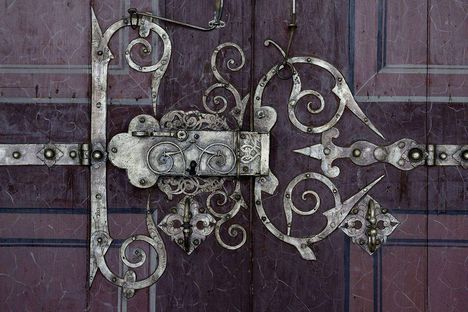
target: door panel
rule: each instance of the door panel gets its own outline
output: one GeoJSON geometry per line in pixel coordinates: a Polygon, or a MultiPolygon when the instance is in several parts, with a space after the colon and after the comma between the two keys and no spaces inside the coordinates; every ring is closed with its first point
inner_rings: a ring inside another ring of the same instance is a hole
{"type": "MultiPolygon", "coordinates": [[[[228,226],[238,223],[247,230],[247,243],[235,252],[222,248],[212,234],[189,256],[166,235],[161,233],[169,256],[166,271],[154,286],[136,292],[128,301],[120,288],[110,284],[98,273],[91,289],[87,286],[88,263],[90,179],[88,167],[0,167],[0,304],[7,311],[337,311],[463,311],[468,302],[466,253],[468,187],[466,169],[422,166],[406,173],[383,163],[360,168],[346,158],[335,161],[342,173],[331,180],[344,201],[384,173],[386,177],[368,193],[401,222],[383,247],[371,257],[339,230],[313,246],[317,261],[304,261],[296,249],[270,234],[255,210],[254,178],[241,178],[242,191],[248,207],[223,226],[221,237],[228,243],[237,244],[241,237],[229,237],[228,226]]],[[[333,141],[341,147],[362,140],[385,145],[406,137],[425,144],[468,144],[467,88],[468,8],[466,1],[372,0],[335,0],[331,1],[297,1],[298,26],[289,55],[317,57],[326,60],[342,72],[362,110],[386,137],[383,141],[346,108],[339,124],[340,136],[333,141]]],[[[0,62],[0,143],[88,142],[90,138],[90,6],[94,10],[103,30],[127,14],[128,7],[200,25],[212,19],[212,1],[142,0],[56,1],[4,0],[0,4],[0,62]]],[[[223,42],[237,43],[245,53],[246,63],[240,71],[230,71],[226,62],[231,58],[240,65],[240,54],[232,48],[222,52],[217,64],[223,76],[238,89],[242,97],[251,94],[242,129],[251,130],[254,124],[253,92],[264,74],[283,60],[281,54],[272,45],[265,47],[265,39],[272,39],[285,49],[288,42],[289,2],[283,1],[225,1],[224,29],[205,33],[165,24],[173,46],[171,61],[161,85],[156,112],[157,119],[174,110],[204,110],[202,95],[216,80],[209,62],[214,49],[223,42]]],[[[308,172],[322,173],[319,161],[293,151],[320,142],[320,134],[301,133],[289,120],[287,110],[292,81],[275,77],[266,89],[263,103],[276,109],[279,118],[271,133],[270,168],[280,181],[273,195],[263,194],[262,200],[269,219],[282,231],[287,228],[282,199],[289,184],[296,176],[308,172]]],[[[128,269],[119,262],[119,243],[133,235],[146,232],[145,217],[147,204],[160,222],[183,196],[170,200],[157,189],[143,190],[131,186],[124,171],[108,164],[109,230],[118,243],[107,255],[110,268],[120,273],[128,269]]],[[[110,47],[115,57],[109,69],[108,139],[127,130],[129,122],[138,114],[152,114],[150,76],[129,69],[123,52],[137,34],[128,27],[111,40],[110,47]]],[[[327,223],[321,213],[333,207],[333,194],[319,182],[298,183],[291,198],[301,210],[310,210],[317,202],[311,197],[300,198],[303,192],[314,189],[321,197],[320,209],[310,217],[294,216],[292,232],[296,236],[315,234],[327,223]]],[[[316,124],[327,122],[337,109],[336,97],[332,94],[333,79],[327,72],[311,66],[299,65],[303,88],[322,92],[327,103],[321,115],[309,115],[305,98],[297,109],[299,120],[316,124]]],[[[156,255],[145,249],[151,259],[141,271],[145,275],[156,265],[156,255]]],[[[154,59],[161,53],[160,43],[153,37],[154,59]]],[[[136,60],[144,63],[143,53],[135,53],[136,60]]]]}

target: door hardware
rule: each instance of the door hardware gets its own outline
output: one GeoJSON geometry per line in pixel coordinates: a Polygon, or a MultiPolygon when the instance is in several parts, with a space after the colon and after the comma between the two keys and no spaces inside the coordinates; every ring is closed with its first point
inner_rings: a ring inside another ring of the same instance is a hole
{"type": "Polygon", "coordinates": [[[295,152],[321,161],[321,168],[324,174],[329,177],[336,177],[340,174],[340,169],[332,164],[336,159],[343,158],[350,158],[354,164],[361,166],[366,166],[377,162],[388,163],[401,170],[408,171],[423,165],[434,166],[460,166],[464,168],[468,168],[468,145],[447,145],[419,144],[414,140],[406,138],[397,141],[392,144],[384,146],[378,146],[367,141],[358,141],[347,147],[338,147],[332,141],[339,136],[339,130],[334,127],[322,133],[321,143],[308,147],[296,150],[295,152]]]}

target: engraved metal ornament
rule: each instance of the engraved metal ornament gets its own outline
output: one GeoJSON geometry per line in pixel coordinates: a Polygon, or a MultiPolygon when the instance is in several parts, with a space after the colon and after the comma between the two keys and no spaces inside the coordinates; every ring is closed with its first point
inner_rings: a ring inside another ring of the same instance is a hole
{"type": "Polygon", "coordinates": [[[371,255],[386,242],[388,236],[392,234],[392,233],[400,223],[397,219],[390,214],[386,208],[382,208],[379,203],[374,200],[371,196],[367,195],[358,203],[354,207],[351,212],[340,225],[340,229],[352,239],[353,243],[360,245],[365,251],[371,255]]]}

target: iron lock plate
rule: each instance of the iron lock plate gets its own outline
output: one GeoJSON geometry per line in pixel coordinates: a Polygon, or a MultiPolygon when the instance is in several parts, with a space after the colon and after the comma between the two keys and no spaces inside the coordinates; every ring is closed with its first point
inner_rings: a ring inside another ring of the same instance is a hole
{"type": "MultiPolygon", "coordinates": [[[[128,133],[121,133],[113,137],[109,144],[108,151],[109,159],[115,166],[126,170],[130,181],[134,186],[142,188],[149,188],[157,182],[159,176],[184,177],[228,177],[251,176],[264,176],[269,174],[269,134],[245,131],[223,130],[216,130],[216,124],[223,124],[221,119],[215,115],[205,114],[192,112],[188,113],[200,119],[205,119],[209,117],[213,120],[220,120],[211,123],[212,130],[194,130],[198,127],[189,126],[176,128],[161,128],[158,121],[151,115],[141,115],[134,118],[130,123],[128,133]]],[[[172,114],[162,117],[163,124],[173,125],[173,121],[168,121],[172,114]]],[[[206,129],[211,129],[209,124],[206,129]]]]}

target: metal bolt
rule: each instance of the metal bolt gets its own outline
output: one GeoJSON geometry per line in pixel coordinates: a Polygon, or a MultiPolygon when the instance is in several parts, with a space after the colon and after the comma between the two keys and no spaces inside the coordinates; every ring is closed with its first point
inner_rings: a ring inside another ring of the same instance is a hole
{"type": "Polygon", "coordinates": [[[139,120],[140,123],[145,123],[146,122],[146,118],[144,117],[140,117],[139,120]]]}
{"type": "Polygon", "coordinates": [[[307,128],[307,132],[310,132],[308,133],[312,132],[312,128],[307,128]]]}
{"type": "Polygon", "coordinates": [[[260,199],[259,201],[258,199],[256,202],[256,205],[260,205],[261,203],[260,199]]]}
{"type": "Polygon", "coordinates": [[[258,111],[257,114],[258,119],[261,119],[265,117],[265,113],[262,111],[258,111]]]}
{"type": "Polygon", "coordinates": [[[468,150],[466,150],[461,153],[461,157],[464,161],[468,161],[468,150]]]}
{"type": "Polygon", "coordinates": [[[102,105],[101,102],[97,102],[96,105],[97,108],[101,108],[102,105]]]}
{"type": "Polygon", "coordinates": [[[116,276],[115,278],[114,276],[112,279],[112,283],[113,281],[115,283],[117,280],[116,276]]]}
{"type": "Polygon", "coordinates": [[[92,158],[95,160],[97,160],[97,161],[102,159],[104,156],[103,152],[99,150],[95,150],[92,154],[92,158]]]}
{"type": "Polygon", "coordinates": [[[103,55],[103,51],[101,50],[100,50],[96,53],[100,56],[103,55]]]}
{"type": "Polygon", "coordinates": [[[266,216],[262,216],[261,219],[262,221],[266,221],[267,220],[266,216]]]}
{"type": "Polygon", "coordinates": [[[331,152],[332,151],[328,148],[325,148],[323,151],[325,155],[329,155],[331,152]]]}
{"type": "Polygon", "coordinates": [[[194,137],[195,139],[199,139],[200,135],[199,137],[199,134],[195,134],[194,137]]]}
{"type": "Polygon", "coordinates": [[[50,148],[46,148],[44,152],[44,156],[45,158],[50,160],[55,158],[56,153],[54,152],[56,151],[50,148]]]}
{"type": "Polygon", "coordinates": [[[98,239],[97,237],[97,242],[100,243],[102,243],[103,240],[100,236],[98,239]]]}
{"type": "Polygon", "coordinates": [[[340,77],[338,79],[339,82],[342,82],[343,79],[340,77]]]}
{"type": "Polygon", "coordinates": [[[21,157],[21,153],[18,151],[16,151],[12,153],[13,158],[15,159],[19,159],[21,157]]]}
{"type": "Polygon", "coordinates": [[[200,244],[199,240],[197,239],[196,238],[193,242],[194,245],[197,246],[200,244]]]}
{"type": "Polygon", "coordinates": [[[102,199],[102,194],[98,193],[98,195],[97,193],[95,197],[97,197],[95,198],[99,200],[102,199]]]}
{"type": "Polygon", "coordinates": [[[249,170],[250,169],[246,166],[243,166],[242,170],[244,171],[242,172],[248,172],[249,170]]]}
{"type": "Polygon", "coordinates": [[[439,158],[442,160],[445,160],[447,158],[447,154],[444,152],[443,152],[439,154],[439,158]]]}
{"type": "Polygon", "coordinates": [[[359,149],[354,149],[353,152],[352,151],[354,157],[360,157],[361,155],[361,150],[359,149]]]}
{"type": "Polygon", "coordinates": [[[177,241],[178,244],[182,245],[184,242],[185,241],[181,238],[180,237],[177,241]]]}
{"type": "Polygon", "coordinates": [[[115,147],[114,147],[110,150],[114,153],[117,153],[118,151],[119,150],[115,147]]]}
{"type": "Polygon", "coordinates": [[[285,196],[286,198],[290,198],[290,194],[286,194],[285,196]]]}
{"type": "Polygon", "coordinates": [[[140,179],[139,183],[141,184],[139,185],[146,185],[146,180],[144,179],[140,179]]]}
{"type": "Polygon", "coordinates": [[[418,148],[414,148],[409,151],[409,157],[411,161],[416,161],[414,162],[420,161],[423,157],[423,152],[418,148]]]}
{"type": "Polygon", "coordinates": [[[69,152],[69,154],[70,158],[75,159],[77,156],[77,152],[73,150],[69,152]]]}

